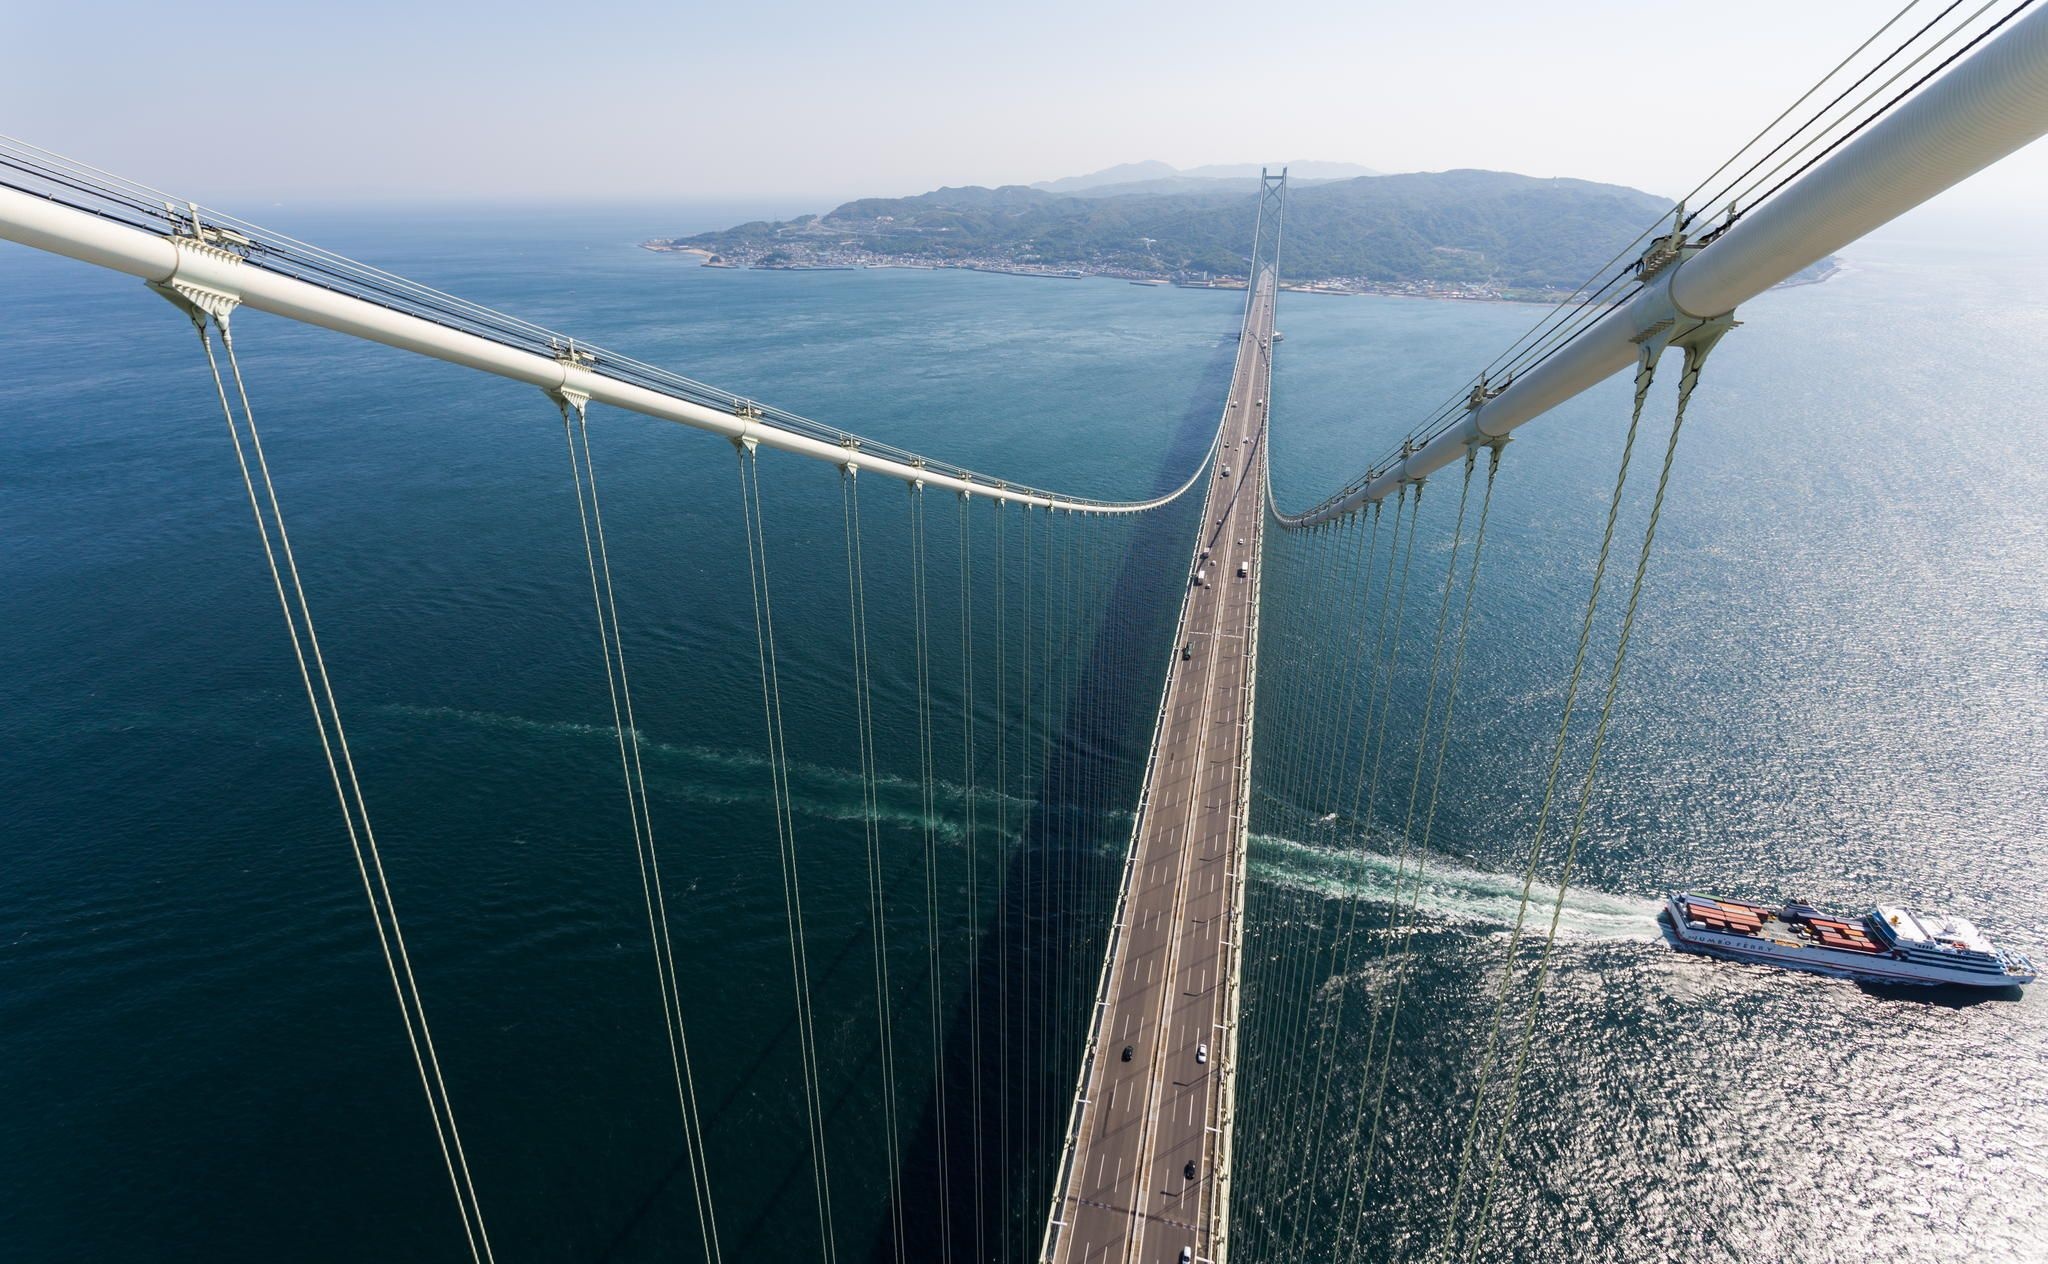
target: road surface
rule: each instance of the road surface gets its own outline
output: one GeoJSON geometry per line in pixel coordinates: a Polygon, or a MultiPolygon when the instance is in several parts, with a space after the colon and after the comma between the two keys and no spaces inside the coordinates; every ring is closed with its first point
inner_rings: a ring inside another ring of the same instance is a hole
{"type": "Polygon", "coordinates": [[[1098,1006],[1071,1151],[1047,1244],[1052,1264],[1126,1264],[1179,1261],[1184,1247],[1200,1262],[1219,1258],[1227,1197],[1228,1117],[1236,977],[1236,918],[1240,916],[1259,558],[1274,292],[1269,273],[1250,303],[1222,423],[1222,433],[1163,706],[1104,996],[1098,1006]]]}

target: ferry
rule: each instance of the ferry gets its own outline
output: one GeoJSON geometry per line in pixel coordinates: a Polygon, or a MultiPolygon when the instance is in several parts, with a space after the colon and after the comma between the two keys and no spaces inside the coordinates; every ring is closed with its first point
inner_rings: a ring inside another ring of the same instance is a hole
{"type": "Polygon", "coordinates": [[[1832,915],[1795,901],[1776,908],[1743,901],[1676,892],[1668,897],[1663,913],[1678,949],[1741,961],[1882,983],[2007,988],[2032,983],[2037,973],[2028,956],[1997,947],[1971,923],[1961,918],[1917,913],[1896,906],[1878,905],[1859,919],[1832,915]]]}

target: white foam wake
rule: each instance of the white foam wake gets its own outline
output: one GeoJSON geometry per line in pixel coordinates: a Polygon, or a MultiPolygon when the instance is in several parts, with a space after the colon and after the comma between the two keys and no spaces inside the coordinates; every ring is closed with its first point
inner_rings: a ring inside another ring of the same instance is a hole
{"type": "MultiPolygon", "coordinates": [[[[1270,835],[1251,836],[1252,879],[1380,904],[1395,901],[1398,881],[1402,900],[1414,898],[1415,856],[1399,872],[1393,855],[1361,849],[1345,851],[1270,835]]],[[[1432,918],[1506,930],[1514,925],[1521,902],[1521,875],[1478,870],[1439,854],[1421,856],[1422,876],[1418,909],[1432,918]]],[[[1575,887],[1567,892],[1559,923],[1559,936],[1594,939],[1656,939],[1659,935],[1655,920],[1660,904],[1655,900],[1575,887]]],[[[1532,933],[1543,933],[1558,889],[1539,880],[1530,887],[1527,926],[1532,933]]]]}

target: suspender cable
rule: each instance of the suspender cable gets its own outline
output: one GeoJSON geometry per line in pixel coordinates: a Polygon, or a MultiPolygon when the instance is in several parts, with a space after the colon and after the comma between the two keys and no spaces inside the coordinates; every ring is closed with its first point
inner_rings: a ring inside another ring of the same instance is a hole
{"type": "Polygon", "coordinates": [[[849,463],[842,474],[842,512],[846,543],[851,644],[853,649],[858,751],[862,785],[864,839],[868,886],[879,1061],[881,1073],[884,1141],[890,1225],[896,1260],[905,1259],[905,1236],[893,1032],[893,994],[889,980],[886,901],[884,891],[873,720],[857,466],[849,463]]]}
{"type": "Polygon", "coordinates": [[[997,1236],[999,1259],[1011,1260],[1013,1235],[1010,1148],[1011,1037],[1010,874],[1013,858],[1010,807],[1012,793],[1008,755],[1010,725],[1008,663],[1008,584],[1007,505],[1001,500],[991,502],[995,536],[995,691],[993,713],[995,720],[995,801],[998,856],[995,909],[997,922],[997,1126],[996,1159],[999,1175],[997,1213],[1001,1220],[997,1236]]]}
{"type": "MultiPolygon", "coordinates": [[[[1073,687],[1072,626],[1074,591],[1073,521],[1071,515],[1057,515],[1058,553],[1057,607],[1059,620],[1052,646],[1056,676],[1054,749],[1058,773],[1055,780],[1057,809],[1053,849],[1055,882],[1049,922],[1054,948],[1051,1000],[1055,1039],[1051,1064],[1058,1084],[1067,1083],[1073,1024],[1070,1003],[1072,974],[1071,945],[1073,860],[1071,846],[1074,810],[1073,687]]],[[[1051,1120],[1060,1118],[1057,1097],[1051,1103],[1051,1120]]],[[[1058,1167],[1048,1149],[1052,1176],[1056,1182],[1058,1167]]]]}
{"type": "MultiPolygon", "coordinates": [[[[1410,850],[1411,832],[1432,721],[1444,639],[1447,631],[1450,602],[1456,586],[1457,564],[1469,494],[1472,463],[1468,460],[1453,526],[1452,545],[1446,565],[1444,585],[1417,740],[1415,769],[1399,842],[1395,884],[1386,935],[1382,944],[1380,982],[1375,994],[1355,1120],[1352,1125],[1338,1214],[1334,1227],[1332,1254],[1342,1249],[1345,1223],[1354,1186],[1351,1176],[1357,1170],[1360,1137],[1364,1130],[1368,1089],[1373,1080],[1373,1061],[1382,1014],[1387,1014],[1390,1050],[1393,1032],[1398,1021],[1399,986],[1394,971],[1389,968],[1406,893],[1406,865],[1410,850]],[[1395,999],[1390,1006],[1386,996],[1391,985],[1395,999]]],[[[1417,853],[1413,881],[1419,899],[1423,857],[1417,853]]]]}
{"type": "Polygon", "coordinates": [[[1103,855],[1106,836],[1108,762],[1112,757],[1108,691],[1115,649],[1109,576],[1114,564],[1113,529],[1097,530],[1097,523],[1086,523],[1083,550],[1089,564],[1087,618],[1083,643],[1086,664],[1082,735],[1086,769],[1081,890],[1075,1004],[1083,1026],[1078,1044],[1084,1051],[1093,1020],[1091,979],[1100,974],[1090,964],[1102,960],[1104,943],[1102,935],[1106,868],[1103,855]]]}
{"type": "MultiPolygon", "coordinates": [[[[1293,1051],[1287,1059],[1287,1086],[1283,1094],[1285,1113],[1281,1132],[1280,1169],[1302,1173],[1296,1187],[1283,1195],[1283,1209],[1313,1187],[1314,1171],[1292,1160],[1310,1132],[1310,1103],[1319,1095],[1315,1083],[1308,1075],[1309,1045],[1323,982],[1336,973],[1336,940],[1331,940],[1331,968],[1326,972],[1323,965],[1324,944],[1332,915],[1342,921],[1347,907],[1334,898],[1317,901],[1318,917],[1301,977],[1293,1051]]],[[[1380,702],[1387,633],[1403,529],[1402,517],[1407,507],[1407,488],[1403,486],[1398,497],[1370,655],[1372,670],[1369,676],[1364,725],[1359,737],[1361,773],[1371,752],[1374,713],[1380,702]]],[[[1362,775],[1350,808],[1361,846],[1370,846],[1373,797],[1363,793],[1362,775]]],[[[1276,1216],[1273,1229],[1291,1242],[1299,1230],[1300,1221],[1276,1216]]],[[[1371,534],[1376,544],[1378,506],[1371,534]]],[[[1310,1209],[1305,1201],[1300,1204],[1303,1215],[1310,1209]]],[[[1328,1047],[1326,1041],[1318,1043],[1318,1050],[1328,1047]]]]}
{"type": "MultiPolygon", "coordinates": [[[[1392,608],[1393,636],[1378,697],[1379,713],[1377,738],[1373,741],[1370,774],[1362,779],[1364,805],[1361,818],[1369,824],[1374,818],[1388,716],[1392,708],[1394,675],[1402,633],[1402,622],[1422,499],[1422,485],[1417,483],[1396,598],[1392,608]]],[[[1367,1060],[1361,1067],[1358,1109],[1349,1129],[1344,1187],[1333,1250],[1341,1244],[1342,1209],[1350,1194],[1351,1174],[1356,1168],[1359,1138],[1364,1122],[1364,1087],[1369,1076],[1371,1052],[1376,1046],[1379,1026],[1387,1008],[1388,974],[1383,968],[1374,990],[1367,1034],[1367,1060]]],[[[1394,844],[1396,862],[1387,929],[1389,939],[1396,925],[1407,876],[1409,850],[1406,824],[1394,844]]],[[[1429,701],[1433,700],[1436,669],[1444,632],[1443,620],[1440,616],[1424,710],[1417,737],[1419,765],[1426,740],[1430,718],[1429,701]]],[[[1359,901],[1347,902],[1352,927],[1347,930],[1338,977],[1348,972],[1359,901]]],[[[1455,526],[1461,528],[1466,500],[1462,492],[1455,526]]],[[[1455,570],[1455,545],[1447,574],[1446,609],[1451,572],[1455,570]]],[[[1382,965],[1386,963],[1387,940],[1383,940],[1382,965]]],[[[1339,1015],[1344,994],[1339,990],[1339,1015]]],[[[1324,1112],[1319,1108],[1317,1116],[1319,1122],[1324,1112]]],[[[1413,808],[1411,791],[1410,818],[1413,808]]]]}
{"type": "MultiPolygon", "coordinates": [[[[1250,1077],[1260,1090],[1262,1132],[1254,1171],[1261,1202],[1267,1202],[1289,1173],[1281,1149],[1291,1100],[1281,1087],[1295,1063],[1278,1060],[1286,1048],[1285,1034],[1293,1030],[1301,1010],[1301,987],[1309,975],[1299,951],[1306,942],[1300,928],[1312,906],[1319,916],[1325,902],[1290,887],[1283,912],[1272,925],[1275,951],[1269,984],[1258,993],[1275,995],[1265,1015],[1262,1063],[1272,1062],[1273,1068],[1250,1077]]],[[[1302,652],[1290,659],[1295,666],[1283,709],[1279,710],[1280,732],[1296,739],[1268,744],[1271,749],[1289,752],[1277,771],[1276,833],[1310,842],[1315,815],[1304,804],[1300,775],[1305,759],[1298,750],[1309,743],[1299,739],[1302,727],[1314,728],[1319,714],[1311,705],[1314,679],[1320,675],[1313,656],[1331,639],[1323,629],[1333,617],[1332,602],[1320,602],[1320,626],[1312,630],[1302,652]]],[[[1296,583],[1320,584],[1317,565],[1331,555],[1330,532],[1317,539],[1300,539],[1296,583]]],[[[1262,1221],[1255,1234],[1246,1234],[1246,1250],[1271,1227],[1262,1221]]]]}
{"type": "Polygon", "coordinates": [[[1035,950],[1040,956],[1038,984],[1040,1055],[1036,1113],[1040,1136],[1034,1159],[1039,1165],[1039,1180],[1032,1204],[1049,1204],[1056,1159],[1048,1166],[1057,1126],[1052,1117],[1051,1087],[1056,1078],[1056,1045],[1053,1032],[1054,1002],[1057,975],[1045,949],[1052,940],[1055,824],[1052,817],[1062,810],[1054,780],[1056,741],[1054,724],[1057,693],[1053,671],[1054,658],[1053,621],[1055,512],[1049,508],[1046,512],[1042,564],[1040,665],[1041,723],[1041,781],[1046,791],[1039,832],[1040,872],[1035,950]]]}
{"type": "MultiPolygon", "coordinates": [[[[1338,603],[1317,601],[1304,644],[1292,659],[1295,668],[1280,731],[1297,736],[1280,747],[1287,753],[1280,766],[1278,784],[1283,834],[1299,834],[1303,842],[1310,841],[1310,830],[1318,815],[1303,797],[1303,777],[1309,758],[1306,748],[1317,743],[1300,739],[1305,729],[1310,736],[1320,732],[1323,724],[1335,722],[1335,717],[1314,705],[1321,676],[1320,660],[1337,637],[1333,635],[1338,603]]],[[[1299,567],[1315,577],[1319,563],[1326,571],[1328,560],[1342,545],[1334,538],[1351,530],[1347,526],[1332,532],[1319,533],[1307,541],[1299,567]]]]}
{"type": "Polygon", "coordinates": [[[1092,1024],[1093,973],[1087,963],[1104,959],[1108,941],[1108,922],[1113,916],[1122,861],[1113,817],[1116,792],[1111,773],[1118,760],[1122,732],[1117,706],[1117,684],[1124,679],[1122,656],[1125,640],[1116,577],[1120,572],[1128,523],[1088,523],[1088,530],[1095,539],[1089,550],[1096,564],[1091,610],[1096,611],[1090,674],[1089,738],[1091,781],[1085,923],[1088,930],[1078,1002],[1083,1008],[1084,1022],[1092,1024]]]}
{"type": "MultiPolygon", "coordinates": [[[[1313,602],[1308,619],[1294,629],[1293,652],[1278,656],[1288,667],[1284,702],[1275,715],[1280,731],[1292,736],[1290,741],[1273,745],[1279,757],[1275,771],[1273,798],[1277,816],[1275,834],[1308,841],[1307,827],[1315,815],[1298,799],[1299,774],[1306,758],[1303,728],[1313,726],[1316,716],[1309,711],[1310,683],[1317,673],[1317,657],[1329,642],[1328,629],[1334,616],[1330,602],[1313,602]]],[[[1295,584],[1303,584],[1302,572],[1312,572],[1331,547],[1328,535],[1322,533],[1309,537],[1290,537],[1298,556],[1290,559],[1295,584]]]]}
{"type": "Polygon", "coordinates": [[[626,798],[643,893],[684,1133],[686,1158],[707,1262],[721,1258],[701,1127],[671,937],[642,764],[640,733],[635,722],[587,426],[587,408],[581,400],[558,396],[601,647],[626,798]]]}
{"type": "Polygon", "coordinates": [[[1019,626],[1018,762],[1020,784],[1031,792],[1025,800],[1017,838],[1019,885],[1014,897],[1018,952],[1017,986],[1018,1032],[1018,1207],[1020,1242],[1030,1240],[1031,1228],[1023,1219],[1037,1203],[1036,1164],[1038,1134],[1033,1109],[1040,1075],[1034,1004],[1037,969],[1033,908],[1035,850],[1031,842],[1043,812],[1041,785],[1036,779],[1034,680],[1035,647],[1032,616],[1035,509],[1026,503],[1020,527],[1021,567],[1019,626]]]}
{"type": "MultiPolygon", "coordinates": [[[[958,497],[962,791],[967,869],[968,944],[977,949],[981,943],[980,912],[982,898],[977,827],[976,750],[972,569],[971,496],[964,492],[958,497]]],[[[975,1260],[986,1260],[984,1219],[985,1209],[982,1110],[982,1041],[981,970],[970,963],[968,979],[970,1054],[970,1127],[974,1206],[973,1236],[975,1260]]]]}
{"type": "MultiPolygon", "coordinates": [[[[1306,1123],[1305,1165],[1312,1174],[1322,1169],[1314,1160],[1320,1151],[1329,1106],[1330,1086],[1337,1072],[1331,1061],[1342,1028],[1347,992],[1343,982],[1349,971],[1360,900],[1346,898],[1339,907],[1343,926],[1333,952],[1334,995],[1323,1035],[1306,1123]]],[[[1377,731],[1371,735],[1372,756],[1364,796],[1363,821],[1373,820],[1404,625],[1405,604],[1425,485],[1418,481],[1413,487],[1402,563],[1389,620],[1392,630],[1380,675],[1377,731]]],[[[1292,1228],[1289,1256],[1296,1255],[1315,1209],[1313,1176],[1303,1181],[1300,1210],[1292,1228]]],[[[1406,857],[1404,845],[1396,851],[1395,903],[1397,908],[1406,857]]],[[[1384,985],[1374,993],[1373,1024],[1375,1029],[1384,1001],[1384,985]]],[[[1400,503],[1397,498],[1396,531],[1400,530],[1400,503]]]]}
{"type": "Polygon", "coordinates": [[[1093,951],[1093,892],[1095,831],[1094,798],[1096,787],[1096,677],[1094,654],[1100,596],[1098,582],[1101,559],[1088,524],[1070,521],[1076,568],[1073,584],[1074,625],[1069,657],[1074,666],[1069,708],[1072,831],[1069,908],[1069,969],[1066,1005],[1073,1018],[1068,1052],[1069,1064],[1078,1070],[1092,1016],[1084,990],[1092,960],[1101,960],[1093,951]]]}
{"type": "MultiPolygon", "coordinates": [[[[1251,1077],[1260,1090],[1262,1136],[1254,1172],[1265,1214],[1246,1236],[1245,1251],[1254,1258],[1278,1228],[1276,1217],[1293,1166],[1287,1161],[1299,1095],[1286,1086],[1298,1087],[1300,1058],[1290,1055],[1289,1035],[1307,1024],[1315,975],[1314,960],[1319,957],[1322,926],[1330,902],[1317,891],[1290,890],[1284,912],[1273,927],[1277,950],[1266,991],[1278,990],[1264,1022],[1266,1060],[1276,1065],[1251,1077]],[[1316,919],[1313,951],[1304,926],[1312,909],[1316,919]]],[[[1305,654],[1291,694],[1291,715],[1283,718],[1281,733],[1296,734],[1304,723],[1313,729],[1319,721],[1335,722],[1326,709],[1314,706],[1315,685],[1322,673],[1305,654]]],[[[1348,526],[1325,536],[1349,531],[1353,545],[1352,564],[1341,568],[1334,566],[1342,546],[1324,541],[1309,546],[1321,559],[1321,566],[1304,558],[1301,564],[1312,590],[1327,591],[1334,570],[1364,574],[1356,565],[1359,535],[1348,526]]],[[[1314,824],[1314,813],[1297,806],[1306,801],[1300,773],[1306,761],[1297,756],[1283,773],[1282,791],[1277,804],[1285,828],[1291,809],[1304,827],[1314,824]]],[[[1320,630],[1310,639],[1309,651],[1316,652],[1336,637],[1320,630]]],[[[1334,626],[1336,602],[1321,602],[1325,627],[1334,626]]],[[[1304,842],[1311,840],[1310,829],[1300,829],[1304,842]]],[[[1361,587],[1361,601],[1369,601],[1369,592],[1361,587]]]]}
{"type": "MultiPolygon", "coordinates": [[[[1282,923],[1283,953],[1292,948],[1281,971],[1280,1003],[1273,1011],[1279,1025],[1271,1035],[1274,1057],[1288,1054],[1258,1080],[1272,1079],[1272,1087],[1265,1096],[1273,1103],[1264,1119],[1266,1133],[1255,1172],[1263,1174],[1263,1198],[1285,1205],[1285,1182],[1299,1170],[1291,1161],[1303,1060],[1296,1051],[1304,1042],[1313,1010],[1313,989],[1329,900],[1315,894],[1309,904],[1317,918],[1312,940],[1301,929],[1305,916],[1293,916],[1282,923]],[[1290,1046],[1286,1036],[1298,1032],[1290,1046]]],[[[1306,727],[1309,735],[1283,744],[1296,747],[1322,746],[1318,736],[1326,727],[1339,725],[1350,704],[1337,708],[1316,705],[1317,688],[1326,673],[1306,654],[1293,693],[1293,717],[1283,721],[1282,734],[1297,735],[1306,727]]],[[[1319,562],[1303,561],[1311,591],[1330,592],[1335,573],[1355,574],[1362,537],[1349,518],[1312,546],[1319,562]],[[1346,537],[1351,543],[1350,563],[1341,563],[1346,537]]],[[[1311,788],[1305,771],[1316,759],[1299,754],[1283,774],[1282,809],[1296,806],[1302,842],[1313,843],[1320,818],[1311,805],[1311,788]]],[[[1313,634],[1309,650],[1318,654],[1331,642],[1361,644],[1363,639],[1338,636],[1340,601],[1322,601],[1322,627],[1313,634]]],[[[1246,1242],[1263,1247],[1279,1226],[1271,1219],[1262,1221],[1246,1242]]],[[[1356,672],[1346,672],[1347,685],[1356,672]]],[[[1350,655],[1355,667],[1357,650],[1350,655]]]]}
{"type": "Polygon", "coordinates": [[[800,880],[772,616],[772,605],[765,536],[765,514],[758,481],[758,457],[750,445],[736,441],[744,529],[746,533],[766,731],[797,1015],[797,1029],[822,1257],[829,1264],[836,1259],[822,1103],[814,1038],[813,1013],[801,903],[800,880]]]}
{"type": "Polygon", "coordinates": [[[1657,349],[1646,347],[1637,365],[1631,417],[1618,467],[1579,635],[1569,673],[1537,824],[1527,853],[1516,919],[1509,937],[1484,1048],[1478,1060],[1473,1104],[1464,1137],[1451,1199],[1447,1205],[1445,1223],[1451,1233],[1455,1233],[1475,1141],[1514,974],[1516,955],[1525,927],[1530,892],[1541,853],[1559,775],[1566,748],[1571,719],[1623,497],[1627,475],[1643,409],[1657,363],[1657,349]]]}
{"type": "MultiPolygon", "coordinates": [[[[1461,676],[1490,507],[1502,446],[1490,445],[1486,481],[1462,603],[1431,780],[1431,789],[1417,852],[1417,864],[1393,975],[1394,993],[1386,1044],[1373,1090],[1372,1123],[1356,1185],[1347,1177],[1345,1184],[1346,1205],[1340,1208],[1336,1245],[1340,1248],[1349,1199],[1354,1189],[1360,1194],[1358,1221],[1352,1233],[1352,1258],[1357,1258],[1365,1209],[1363,1191],[1371,1179],[1383,1114],[1384,1099],[1408,977],[1414,929],[1417,922],[1423,874],[1439,798],[1459,680],[1461,676]]],[[[1447,572],[1455,572],[1456,539],[1447,572]]],[[[1464,490],[1468,492],[1472,466],[1468,460],[1464,490]]],[[[1374,1051],[1369,1046],[1365,1067],[1372,1068],[1374,1051]]]]}
{"type": "Polygon", "coordinates": [[[226,311],[214,315],[242,409],[239,425],[208,331],[208,314],[187,305],[205,352],[288,633],[361,880],[372,911],[379,944],[405,1022],[408,1041],[430,1112],[470,1253],[476,1262],[493,1260],[492,1249],[402,930],[320,645],[236,355],[226,311]],[[264,488],[260,501],[248,459],[252,451],[264,488]],[[291,591],[288,597],[283,577],[289,574],[291,591]]]}
{"type": "Polygon", "coordinates": [[[1685,415],[1705,357],[1721,334],[1716,332],[1686,347],[1675,412],[1631,585],[1579,795],[1579,802],[1568,834],[1548,927],[1510,1080],[1507,1100],[1497,1128],[1485,1195],[1466,1245],[1465,1260],[1470,1260],[1488,1221],[1508,1130],[1515,1113],[1547,979],[1565,895],[1568,890],[1608,728],[1619,685],[1685,415]]]}
{"type": "MultiPolygon", "coordinates": [[[[1318,760],[1323,788],[1312,792],[1318,806],[1328,804],[1331,828],[1328,832],[1328,844],[1341,859],[1344,833],[1358,824],[1359,791],[1355,790],[1347,807],[1339,796],[1340,775],[1350,764],[1349,750],[1357,746],[1361,781],[1370,737],[1370,719],[1378,692],[1377,661],[1380,647],[1374,642],[1375,671],[1370,674],[1360,670],[1368,639],[1361,635],[1347,637],[1352,646],[1348,667],[1343,670],[1342,702],[1331,718],[1324,751],[1318,760]],[[1357,696],[1357,682],[1367,678],[1366,705],[1367,727],[1355,744],[1348,740],[1349,721],[1357,696]]],[[[1334,592],[1344,582],[1355,580],[1359,595],[1356,619],[1360,628],[1371,609],[1370,548],[1376,544],[1378,516],[1375,512],[1365,551],[1366,565],[1362,567],[1356,546],[1348,563],[1332,555],[1333,569],[1317,582],[1320,589],[1334,592]]],[[[1290,1143],[1315,1115],[1313,1108],[1306,1116],[1301,1113],[1308,1100],[1296,1101],[1297,1097],[1314,1098],[1326,1072],[1304,1077],[1306,1057],[1293,1059],[1293,1086],[1286,1095],[1297,1127],[1288,1134],[1290,1143]]],[[[1321,959],[1323,926],[1319,920],[1315,938],[1314,972],[1302,981],[1308,990],[1304,996],[1304,1042],[1322,989],[1321,959]]],[[[1341,898],[1319,902],[1319,911],[1336,914],[1348,924],[1339,933],[1340,940],[1348,936],[1349,902],[1341,898]]],[[[1328,1026],[1319,1036],[1324,1056],[1319,1060],[1326,1068],[1330,1041],[1338,1032],[1337,1026],[1328,1026]]],[[[1341,979],[1343,971],[1334,960],[1338,940],[1332,942],[1331,978],[1341,979]]],[[[1384,633],[1387,590],[1382,586],[1379,625],[1384,633]]],[[[1315,1168],[1303,1166],[1305,1189],[1315,1168]]],[[[1315,705],[1317,713],[1328,709],[1327,702],[1315,705]]],[[[1359,831],[1360,843],[1367,841],[1365,831],[1359,831]]],[[[1398,537],[1398,513],[1394,541],[1398,537]]]]}
{"type": "MultiPolygon", "coordinates": [[[[1322,796],[1327,796],[1331,814],[1342,813],[1332,823],[1332,842],[1339,840],[1347,830],[1355,828],[1359,819],[1358,789],[1369,752],[1369,732],[1360,734],[1358,742],[1348,740],[1349,719],[1357,699],[1360,679],[1366,679],[1366,713],[1369,721],[1377,691],[1377,673],[1369,677],[1361,669],[1367,640],[1361,635],[1343,638],[1351,642],[1351,657],[1340,686],[1342,705],[1336,712],[1321,757],[1322,796]],[[1354,789],[1348,806],[1341,799],[1341,787],[1348,784],[1354,789]],[[1355,756],[1358,776],[1351,775],[1355,756]]],[[[1361,626],[1372,610],[1369,576],[1360,572],[1361,551],[1354,546],[1353,556],[1330,581],[1330,591],[1339,591],[1346,583],[1358,588],[1357,618],[1361,626]]],[[[1376,544],[1377,514],[1367,534],[1376,544]]],[[[1355,529],[1347,518],[1347,530],[1356,535],[1355,529]]],[[[1384,607],[1386,594],[1383,590],[1380,601],[1384,607]]]]}
{"type": "Polygon", "coordinates": [[[1061,548],[1062,579],[1060,585],[1061,624],[1057,654],[1060,671],[1059,716],[1059,826],[1057,846],[1059,885],[1054,911],[1057,1041],[1054,1064],[1062,1084],[1069,1079],[1068,1070],[1076,1045],[1074,1003],[1077,948],[1074,943],[1075,889],[1079,825],[1079,763],[1076,738],[1077,704],[1074,615],[1077,595],[1076,527],[1072,514],[1062,515],[1064,541],[1061,548]]]}
{"type": "Polygon", "coordinates": [[[939,910],[936,833],[935,775],[932,722],[924,489],[920,483],[910,486],[911,550],[920,770],[924,843],[928,981],[930,1004],[933,1095],[939,1179],[937,1197],[940,1225],[941,1260],[950,1260],[952,1248],[950,1168],[948,1138],[950,1119],[946,1107],[942,932],[939,910]]]}

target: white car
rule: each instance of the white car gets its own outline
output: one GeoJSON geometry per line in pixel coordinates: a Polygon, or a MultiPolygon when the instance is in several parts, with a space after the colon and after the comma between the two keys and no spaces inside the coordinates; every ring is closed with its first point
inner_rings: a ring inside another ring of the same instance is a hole
{"type": "Polygon", "coordinates": [[[1206,1043],[1199,1043],[1197,1047],[1196,1056],[1196,1060],[1198,1064],[1206,1064],[1208,1057],[1208,1052],[1206,1043]]]}

